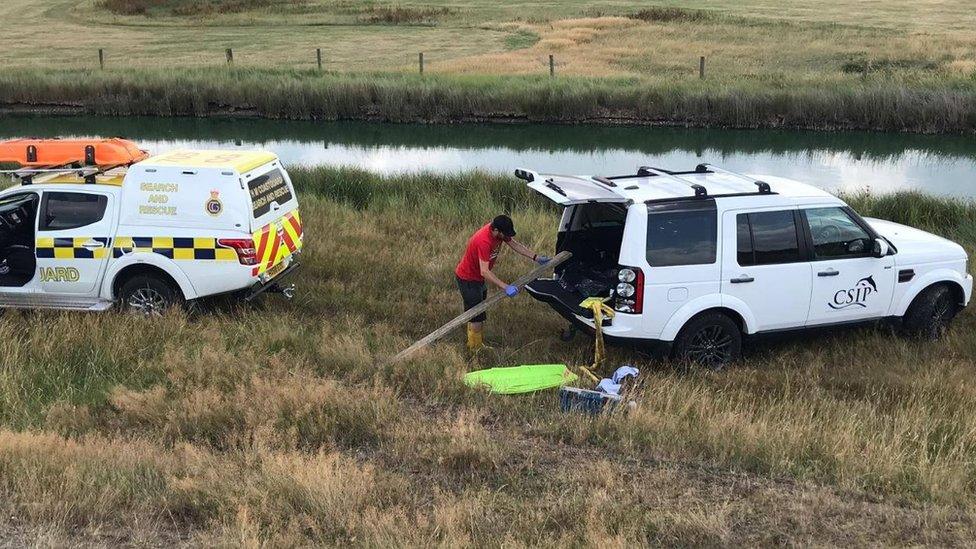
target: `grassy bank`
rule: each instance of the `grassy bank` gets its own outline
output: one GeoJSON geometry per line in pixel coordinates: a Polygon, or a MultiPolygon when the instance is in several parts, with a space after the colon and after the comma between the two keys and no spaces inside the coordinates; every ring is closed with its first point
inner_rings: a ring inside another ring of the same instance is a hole
{"type": "Polygon", "coordinates": [[[574,123],[632,123],[743,128],[865,129],[923,132],[968,132],[976,127],[976,90],[970,81],[923,80],[914,82],[894,82],[882,77],[858,80],[810,81],[783,86],[747,82],[675,82],[664,79],[616,78],[609,79],[443,75],[367,74],[321,74],[311,71],[249,69],[85,71],[32,71],[0,74],[0,106],[31,112],[57,112],[111,115],[196,116],[231,115],[291,119],[343,120],[358,119],[400,122],[539,121],[574,123]]]}
{"type": "MultiPolygon", "coordinates": [[[[308,235],[300,295],[291,303],[270,299],[257,309],[226,308],[152,321],[105,314],[7,313],[0,327],[0,535],[27,543],[356,544],[637,544],[967,544],[976,533],[976,394],[971,375],[976,351],[976,317],[965,311],[945,342],[904,341],[882,330],[861,330],[765,344],[725,373],[684,373],[615,348],[612,363],[635,362],[643,371],[634,411],[592,419],[559,413],[554,393],[496,398],[463,387],[461,373],[483,367],[524,363],[586,363],[592,352],[584,338],[565,344],[555,336],[563,325],[554,313],[524,297],[505,303],[490,315],[487,335],[496,348],[474,359],[466,356],[459,334],[412,363],[392,366],[383,359],[454,315],[458,307],[451,272],[467,234],[497,211],[510,210],[526,242],[543,250],[554,246],[555,210],[511,179],[481,175],[381,177],[351,170],[295,169],[308,235]]],[[[976,247],[976,205],[909,194],[851,197],[862,213],[917,224],[976,247]]],[[[509,278],[527,267],[506,253],[499,264],[509,278]]]]}
{"type": "Polygon", "coordinates": [[[691,126],[887,130],[921,132],[971,132],[976,126],[976,61],[971,34],[976,16],[963,2],[893,0],[867,8],[853,0],[777,3],[768,0],[667,2],[507,2],[356,3],[327,0],[141,0],[135,2],[64,0],[11,0],[0,7],[7,31],[0,36],[0,106],[62,112],[205,116],[234,114],[297,119],[372,119],[398,121],[449,122],[487,120],[666,124],[691,126]],[[704,82],[699,79],[699,56],[707,57],[704,82]],[[417,74],[420,52],[424,53],[424,79],[417,74]],[[554,60],[556,78],[548,78],[550,54],[554,60]],[[104,50],[105,71],[100,71],[97,51],[104,50]],[[323,53],[323,70],[317,67],[316,49],[323,53]],[[224,51],[235,52],[230,69],[224,51]]]}

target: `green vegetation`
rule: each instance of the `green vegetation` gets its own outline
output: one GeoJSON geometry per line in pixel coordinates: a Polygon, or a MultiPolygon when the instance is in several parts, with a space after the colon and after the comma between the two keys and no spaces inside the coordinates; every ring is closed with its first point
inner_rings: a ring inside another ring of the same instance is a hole
{"type": "Polygon", "coordinates": [[[976,14],[963,2],[895,0],[867,8],[855,0],[779,3],[772,0],[661,2],[657,5],[636,2],[563,0],[559,2],[353,2],[329,0],[140,0],[136,2],[61,0],[10,0],[0,7],[8,31],[0,36],[0,62],[5,66],[0,104],[19,109],[123,113],[214,115],[232,113],[273,117],[309,118],[341,116],[364,119],[450,121],[477,119],[538,120],[746,127],[854,128],[924,132],[971,132],[976,125],[976,58],[970,37],[976,14]],[[416,77],[419,52],[424,53],[426,79],[416,77]],[[548,55],[554,55],[556,80],[548,82],[548,55]],[[698,79],[699,55],[707,58],[704,82],[698,79]],[[104,49],[106,70],[98,72],[97,49],[104,49]],[[225,49],[234,50],[234,69],[227,69],[225,49]],[[322,49],[324,74],[318,71],[316,49],[322,49]]]}
{"type": "MultiPolygon", "coordinates": [[[[610,349],[611,363],[634,362],[643,372],[634,409],[596,418],[561,414],[554,392],[514,397],[490,396],[462,385],[462,373],[479,368],[526,363],[586,364],[593,356],[586,337],[567,344],[556,337],[563,324],[554,312],[523,295],[491,312],[486,335],[496,348],[469,359],[460,333],[409,363],[391,366],[385,359],[454,315],[459,307],[451,273],[467,234],[498,211],[510,211],[528,244],[551,250],[558,211],[513,179],[474,173],[381,177],[359,170],[291,169],[300,191],[308,238],[299,295],[292,303],[271,297],[256,309],[226,305],[151,321],[112,313],[101,315],[7,312],[0,324],[0,535],[23,543],[311,545],[329,543],[444,545],[641,543],[710,545],[967,544],[976,533],[976,398],[971,369],[976,356],[976,316],[966,310],[944,342],[902,340],[882,328],[847,331],[765,344],[728,371],[684,373],[621,349],[610,349]]],[[[863,213],[921,226],[976,247],[976,204],[905,194],[848,197],[863,213]]],[[[508,278],[528,267],[507,253],[499,264],[508,278]]]]}
{"type": "Polygon", "coordinates": [[[898,87],[882,78],[869,77],[845,84],[812,82],[804,86],[770,90],[754,84],[728,85],[715,82],[662,83],[654,87],[639,79],[608,79],[480,76],[474,75],[324,74],[308,71],[249,69],[148,70],[131,71],[34,71],[0,74],[0,95],[8,105],[20,105],[20,110],[117,115],[207,116],[234,115],[320,120],[363,119],[400,122],[525,121],[680,124],[689,126],[780,127],[819,129],[857,128],[892,131],[945,132],[967,131],[976,124],[976,103],[964,87],[950,91],[933,82],[898,87]]]}
{"type": "Polygon", "coordinates": [[[100,0],[95,6],[115,14],[130,16],[194,16],[220,14],[237,13],[284,4],[300,4],[301,0],[282,1],[277,0],[131,0],[100,0]]]}

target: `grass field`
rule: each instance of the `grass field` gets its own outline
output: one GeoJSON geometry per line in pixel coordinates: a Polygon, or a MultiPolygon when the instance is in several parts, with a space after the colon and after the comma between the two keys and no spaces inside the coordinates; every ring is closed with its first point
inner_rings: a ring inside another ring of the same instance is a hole
{"type": "Polygon", "coordinates": [[[92,112],[150,111],[154,114],[225,114],[232,111],[275,117],[316,118],[340,109],[346,117],[396,119],[398,101],[412,106],[439,99],[437,113],[407,111],[402,120],[536,119],[590,122],[639,121],[671,124],[886,129],[935,132],[972,130],[976,123],[976,39],[971,31],[976,17],[966,2],[928,0],[791,2],[784,6],[770,0],[665,2],[606,1],[423,3],[356,2],[340,0],[135,0],[8,0],[0,8],[6,31],[0,37],[0,61],[5,66],[0,104],[20,106],[69,106],[92,112]],[[191,109],[174,109],[161,102],[146,81],[201,100],[191,109]],[[251,98],[273,89],[282,105],[272,109],[251,98]],[[417,54],[424,51],[426,79],[402,77],[417,72],[417,54]],[[322,48],[327,77],[317,74],[315,48],[322,48]],[[106,73],[87,72],[98,68],[97,49],[106,49],[106,73]],[[558,83],[548,83],[548,55],[554,55],[558,83]],[[698,56],[707,56],[706,81],[698,80],[698,56]],[[382,92],[363,95],[363,82],[375,83],[382,92]],[[234,69],[227,69],[225,48],[234,49],[234,69]],[[525,110],[524,104],[543,104],[545,108],[525,110]]]}
{"type": "MultiPolygon", "coordinates": [[[[864,329],[764,344],[722,373],[682,372],[619,349],[610,350],[611,363],[635,362],[643,371],[635,410],[592,419],[560,413],[555,393],[509,397],[490,396],[462,386],[461,373],[482,367],[546,362],[587,363],[592,351],[583,337],[567,345],[556,338],[562,323],[554,313],[523,295],[492,312],[487,334],[496,348],[474,359],[467,357],[460,333],[411,363],[392,366],[384,359],[457,313],[452,269],[467,234],[496,212],[510,210],[526,242],[540,249],[552,249],[557,211],[507,178],[470,174],[381,178],[361,171],[295,170],[308,237],[300,294],[292,303],[269,299],[258,309],[225,307],[145,321],[124,316],[9,312],[0,323],[0,537],[15,543],[174,544],[542,545],[647,543],[689,545],[794,544],[835,545],[967,545],[976,536],[976,392],[972,371],[976,350],[976,316],[964,311],[946,340],[934,343],[904,340],[881,329],[864,329]]],[[[848,197],[863,213],[915,224],[976,247],[976,205],[904,194],[848,197]]],[[[499,264],[508,278],[528,267],[506,254],[499,264]]]]}

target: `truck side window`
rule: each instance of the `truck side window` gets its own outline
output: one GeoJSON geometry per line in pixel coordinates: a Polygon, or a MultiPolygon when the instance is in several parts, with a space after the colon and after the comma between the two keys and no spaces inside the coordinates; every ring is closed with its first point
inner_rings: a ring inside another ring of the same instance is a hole
{"type": "Polygon", "coordinates": [[[41,208],[41,214],[38,230],[43,231],[65,230],[82,227],[100,221],[104,216],[107,205],[107,196],[96,194],[68,192],[46,192],[43,197],[41,208]]]}
{"type": "Polygon", "coordinates": [[[864,257],[870,255],[871,245],[871,236],[840,207],[808,209],[804,211],[811,233],[815,257],[819,259],[825,259],[851,257],[864,257]]]}
{"type": "Polygon", "coordinates": [[[697,204],[680,203],[677,207],[663,204],[661,208],[649,207],[648,212],[647,247],[647,258],[650,266],[655,267],[711,264],[716,261],[717,237],[717,213],[713,199],[697,204]]]}
{"type": "Polygon", "coordinates": [[[779,264],[802,261],[797,236],[793,210],[784,211],[762,212],[737,215],[737,223],[738,261],[741,266],[779,264]],[[743,231],[748,231],[751,253],[742,247],[746,241],[743,231]]]}

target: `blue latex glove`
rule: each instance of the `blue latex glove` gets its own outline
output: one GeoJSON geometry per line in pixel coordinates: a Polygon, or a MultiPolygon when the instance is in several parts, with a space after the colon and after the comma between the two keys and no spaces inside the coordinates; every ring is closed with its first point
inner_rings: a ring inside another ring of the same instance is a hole
{"type": "Polygon", "coordinates": [[[506,287],[505,292],[506,295],[511,298],[515,297],[519,292],[519,290],[516,286],[512,285],[510,285],[506,287]]]}
{"type": "Polygon", "coordinates": [[[551,261],[551,258],[547,256],[542,255],[538,255],[536,258],[536,262],[540,265],[545,265],[551,261]]]}

